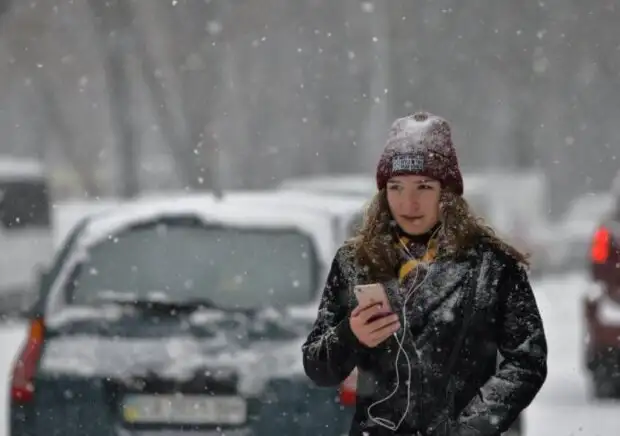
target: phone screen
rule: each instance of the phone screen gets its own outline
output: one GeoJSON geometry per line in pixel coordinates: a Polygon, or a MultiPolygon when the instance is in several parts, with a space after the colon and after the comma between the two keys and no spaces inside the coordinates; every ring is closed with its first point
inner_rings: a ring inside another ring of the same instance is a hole
{"type": "Polygon", "coordinates": [[[376,304],[380,304],[387,314],[390,312],[390,307],[388,299],[386,294],[383,288],[379,285],[364,285],[356,287],[355,292],[358,302],[362,306],[371,306],[376,304]]]}

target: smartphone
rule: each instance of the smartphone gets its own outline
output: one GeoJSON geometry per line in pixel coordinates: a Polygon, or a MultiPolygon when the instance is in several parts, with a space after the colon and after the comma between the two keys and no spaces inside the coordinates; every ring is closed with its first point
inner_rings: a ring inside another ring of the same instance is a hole
{"type": "Polygon", "coordinates": [[[357,285],[353,288],[359,305],[364,307],[375,304],[379,304],[382,310],[381,313],[368,320],[371,322],[384,316],[391,314],[392,312],[387,295],[383,286],[377,283],[373,284],[357,285]]]}

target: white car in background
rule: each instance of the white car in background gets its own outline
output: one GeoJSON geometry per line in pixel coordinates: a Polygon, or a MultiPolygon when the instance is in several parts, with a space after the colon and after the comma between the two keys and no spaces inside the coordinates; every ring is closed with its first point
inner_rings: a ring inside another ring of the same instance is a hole
{"type": "Polygon", "coordinates": [[[541,245],[545,245],[547,258],[546,263],[548,272],[558,272],[583,269],[588,257],[588,250],[590,246],[592,237],[601,219],[612,211],[614,206],[614,198],[610,192],[597,192],[583,195],[576,198],[571,202],[566,212],[557,222],[550,224],[546,230],[540,233],[541,245]]]}

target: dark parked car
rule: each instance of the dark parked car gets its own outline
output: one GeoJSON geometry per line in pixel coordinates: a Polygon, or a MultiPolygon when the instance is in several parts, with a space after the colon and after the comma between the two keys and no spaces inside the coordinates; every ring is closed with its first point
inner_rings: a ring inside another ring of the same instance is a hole
{"type": "Polygon", "coordinates": [[[347,432],[351,414],[339,405],[334,389],[316,389],[303,373],[300,348],[316,315],[316,304],[325,274],[325,267],[333,252],[329,236],[330,218],[317,214],[256,207],[248,208],[194,198],[163,200],[120,207],[83,220],[69,235],[49,270],[40,278],[39,297],[29,316],[30,330],[13,369],[10,392],[9,436],[93,436],[165,434],[287,435],[338,436],[347,432]]]}
{"type": "Polygon", "coordinates": [[[620,398],[620,186],[616,186],[612,191],[615,198],[615,206],[610,213],[603,217],[592,238],[589,261],[589,270],[592,282],[583,303],[585,323],[585,364],[591,375],[593,395],[598,398],[620,398]]]}

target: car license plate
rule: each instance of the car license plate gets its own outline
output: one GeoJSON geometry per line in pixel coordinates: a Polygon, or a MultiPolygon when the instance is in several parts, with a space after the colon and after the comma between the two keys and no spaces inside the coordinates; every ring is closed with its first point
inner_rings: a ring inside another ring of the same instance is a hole
{"type": "Polygon", "coordinates": [[[135,394],[125,396],[122,403],[122,413],[126,422],[133,424],[164,424],[215,425],[239,425],[245,423],[247,418],[247,405],[245,399],[235,396],[175,395],[157,395],[135,394]]]}

